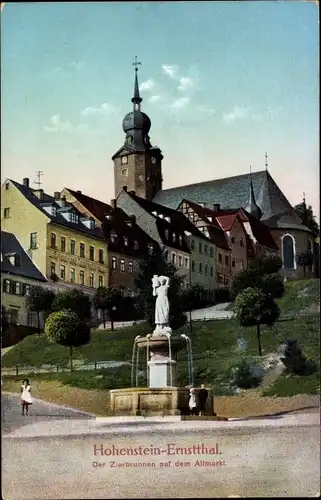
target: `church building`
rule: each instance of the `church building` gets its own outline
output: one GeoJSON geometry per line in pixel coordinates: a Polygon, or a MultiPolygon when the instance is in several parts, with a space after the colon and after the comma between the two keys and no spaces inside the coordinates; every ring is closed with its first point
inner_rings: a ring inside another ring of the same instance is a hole
{"type": "MultiPolygon", "coordinates": [[[[125,136],[124,144],[112,157],[114,164],[115,198],[116,200],[124,188],[135,195],[168,208],[176,210],[180,209],[183,200],[205,207],[215,212],[217,220],[229,211],[234,214],[241,209],[245,218],[256,219],[256,226],[261,226],[261,231],[269,231],[268,240],[274,239],[276,253],[282,258],[283,264],[282,273],[289,278],[296,279],[303,278],[303,269],[298,266],[296,260],[296,254],[313,249],[313,236],[310,230],[302,222],[300,218],[270,174],[266,164],[264,170],[221,179],[217,179],[162,190],[162,165],[163,155],[159,147],[152,146],[149,134],[151,126],[151,122],[149,118],[141,109],[142,98],[140,96],[136,62],[135,70],[134,93],[132,100],[133,110],[124,117],[122,125],[125,136]]],[[[305,276],[313,277],[313,268],[305,276]]]]}

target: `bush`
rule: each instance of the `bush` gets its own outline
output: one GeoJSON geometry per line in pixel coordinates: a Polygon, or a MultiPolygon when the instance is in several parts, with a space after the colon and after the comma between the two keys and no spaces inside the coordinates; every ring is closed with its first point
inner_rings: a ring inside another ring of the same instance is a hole
{"type": "Polygon", "coordinates": [[[216,289],[215,292],[215,302],[216,304],[221,303],[231,302],[232,300],[231,290],[228,288],[224,289],[216,289]]]}
{"type": "Polygon", "coordinates": [[[232,369],[232,384],[233,384],[240,388],[245,389],[256,387],[259,385],[262,379],[262,375],[260,375],[259,371],[256,366],[252,366],[249,362],[244,359],[236,364],[232,369]]]}

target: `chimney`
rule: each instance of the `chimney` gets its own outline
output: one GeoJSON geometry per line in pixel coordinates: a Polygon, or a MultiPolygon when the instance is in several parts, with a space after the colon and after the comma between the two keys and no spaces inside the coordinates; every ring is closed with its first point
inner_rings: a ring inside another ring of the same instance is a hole
{"type": "Polygon", "coordinates": [[[82,191],[81,190],[77,190],[77,193],[82,194],[82,191]]]}
{"type": "Polygon", "coordinates": [[[61,205],[62,207],[66,207],[66,197],[64,196],[62,197],[61,198],[61,205]]]}
{"type": "Polygon", "coordinates": [[[23,178],[23,186],[29,187],[29,178],[23,178]]]}
{"type": "Polygon", "coordinates": [[[128,192],[130,193],[128,194],[135,195],[135,191],[133,190],[132,190],[128,192]]]}
{"type": "Polygon", "coordinates": [[[213,210],[216,212],[219,212],[220,210],[220,205],[219,203],[215,203],[213,206],[213,210]]]}
{"type": "Polygon", "coordinates": [[[54,192],[54,198],[55,200],[59,200],[60,198],[60,192],[54,192]]]}
{"type": "Polygon", "coordinates": [[[123,186],[123,189],[126,193],[127,191],[127,186],[123,186]]]}
{"type": "Polygon", "coordinates": [[[112,199],[110,203],[113,209],[116,209],[117,207],[117,201],[116,199],[112,199]]]}
{"type": "Polygon", "coordinates": [[[136,215],[132,214],[131,216],[130,214],[130,219],[132,220],[135,225],[136,221],[136,215]]]}

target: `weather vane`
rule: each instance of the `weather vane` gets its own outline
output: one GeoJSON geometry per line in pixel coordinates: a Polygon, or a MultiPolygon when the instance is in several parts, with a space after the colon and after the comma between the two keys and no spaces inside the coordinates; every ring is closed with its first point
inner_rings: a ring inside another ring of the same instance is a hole
{"type": "Polygon", "coordinates": [[[135,61],[131,64],[135,67],[135,71],[138,71],[138,66],[141,65],[142,65],[142,63],[138,61],[137,60],[137,56],[135,56],[135,61]]]}

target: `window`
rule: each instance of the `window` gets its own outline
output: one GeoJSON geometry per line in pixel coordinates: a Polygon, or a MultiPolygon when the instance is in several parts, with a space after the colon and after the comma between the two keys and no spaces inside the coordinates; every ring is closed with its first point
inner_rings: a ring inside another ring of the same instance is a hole
{"type": "Polygon", "coordinates": [[[244,246],[244,242],[242,238],[240,240],[240,246],[243,247],[244,246]]]}
{"type": "Polygon", "coordinates": [[[199,274],[202,274],[203,272],[203,268],[202,263],[199,263],[199,274]]]}
{"type": "Polygon", "coordinates": [[[190,266],[188,264],[189,262],[187,257],[185,257],[184,260],[184,264],[185,268],[188,268],[190,266]]]}
{"type": "Polygon", "coordinates": [[[125,168],[121,170],[121,175],[124,176],[128,176],[128,170],[129,169],[125,168]]]}
{"type": "Polygon", "coordinates": [[[128,270],[129,274],[133,274],[133,263],[130,261],[128,264],[128,270]]]}
{"type": "Polygon", "coordinates": [[[92,261],[94,261],[94,248],[95,247],[91,246],[89,248],[89,259],[92,261]]]}
{"type": "Polygon", "coordinates": [[[199,242],[199,253],[202,253],[203,249],[202,248],[202,244],[203,243],[199,242]]]}
{"type": "Polygon", "coordinates": [[[218,259],[219,263],[222,263],[223,260],[222,255],[220,252],[218,255],[218,259]]]}
{"type": "Polygon", "coordinates": [[[56,235],[55,233],[51,233],[51,248],[56,249],[56,235]]]}
{"type": "Polygon", "coordinates": [[[168,262],[169,256],[169,252],[170,251],[166,250],[164,252],[164,257],[167,262],[168,262]]]}
{"type": "Polygon", "coordinates": [[[73,255],[75,255],[75,242],[76,244],[75,240],[71,240],[70,243],[70,253],[73,255]]]}
{"type": "Polygon", "coordinates": [[[134,249],[137,250],[138,250],[139,246],[138,242],[136,239],[134,242],[134,249]]]}
{"type": "Polygon", "coordinates": [[[16,267],[20,267],[21,259],[20,260],[20,255],[16,254],[15,256],[14,254],[14,266],[16,267]]]}
{"type": "Polygon", "coordinates": [[[71,283],[75,283],[75,268],[70,268],[70,281],[71,283]]]}
{"type": "Polygon", "coordinates": [[[99,287],[103,287],[103,276],[99,275],[98,278],[98,285],[99,287]]]}
{"type": "Polygon", "coordinates": [[[227,275],[224,275],[224,284],[227,285],[228,285],[229,279],[227,275]]]}
{"type": "Polygon", "coordinates": [[[115,270],[116,270],[117,266],[117,262],[115,257],[112,257],[112,269],[115,270]]]}
{"type": "Polygon", "coordinates": [[[204,254],[207,255],[208,251],[208,247],[206,244],[204,247],[204,254]]]}
{"type": "Polygon", "coordinates": [[[180,254],[178,257],[178,265],[181,266],[182,266],[182,257],[180,254]]]}
{"type": "Polygon", "coordinates": [[[176,242],[176,235],[174,232],[172,235],[172,241],[175,242],[176,242]]]}
{"type": "Polygon", "coordinates": [[[51,262],[50,269],[50,273],[51,275],[56,273],[56,266],[55,262],[51,262]]]}
{"type": "Polygon", "coordinates": [[[90,273],[89,278],[89,285],[92,289],[94,286],[94,274],[92,273],[90,273]]]}
{"type": "Polygon", "coordinates": [[[18,309],[10,309],[9,312],[10,316],[10,320],[11,324],[18,324],[18,318],[19,316],[18,311],[19,313],[18,309]]]}
{"type": "Polygon", "coordinates": [[[10,216],[10,208],[4,208],[4,218],[9,218],[10,216]]]}
{"type": "Polygon", "coordinates": [[[194,250],[195,248],[195,241],[193,240],[191,240],[191,249],[194,250]]]}
{"type": "Polygon", "coordinates": [[[123,273],[125,270],[125,261],[126,260],[122,259],[120,261],[120,269],[123,273]]]}
{"type": "Polygon", "coordinates": [[[64,252],[66,251],[66,238],[63,236],[61,236],[61,251],[64,252]]]}
{"type": "Polygon", "coordinates": [[[210,252],[209,250],[210,256],[211,257],[213,257],[213,247],[210,247],[210,252]]]}
{"type": "Polygon", "coordinates": [[[173,251],[172,256],[172,263],[175,264],[176,264],[176,255],[173,251]]]}
{"type": "Polygon", "coordinates": [[[112,243],[116,243],[117,239],[117,236],[113,231],[110,235],[110,240],[112,243]]]}
{"type": "Polygon", "coordinates": [[[210,270],[210,275],[213,276],[213,268],[211,265],[210,270]]]}
{"type": "Polygon", "coordinates": [[[169,232],[166,228],[165,233],[165,237],[168,241],[169,236],[169,232]]]}
{"type": "Polygon", "coordinates": [[[229,265],[229,256],[227,255],[225,255],[225,265],[229,265]]]}
{"type": "Polygon", "coordinates": [[[37,249],[37,232],[35,232],[30,234],[30,249],[37,249]]]}
{"type": "Polygon", "coordinates": [[[232,259],[232,267],[235,267],[235,259],[232,259]]]}
{"type": "Polygon", "coordinates": [[[80,243],[80,257],[85,258],[85,245],[84,243],[80,243]]]}
{"type": "Polygon", "coordinates": [[[6,183],[5,186],[5,190],[9,190],[9,183],[6,183]]]}
{"type": "Polygon", "coordinates": [[[240,267],[242,271],[244,267],[243,263],[243,259],[240,263],[240,267]]]}
{"type": "Polygon", "coordinates": [[[104,251],[101,249],[100,248],[98,253],[99,257],[99,262],[100,264],[104,264],[104,251]]]}
{"type": "Polygon", "coordinates": [[[65,280],[66,276],[66,269],[64,265],[61,265],[60,270],[60,278],[63,280],[65,280]]]}
{"type": "Polygon", "coordinates": [[[153,253],[153,244],[148,244],[148,252],[151,256],[153,253]]]}
{"type": "Polygon", "coordinates": [[[284,268],[289,269],[295,269],[295,241],[293,237],[289,234],[286,235],[282,237],[282,250],[283,264],[284,268]]]}
{"type": "Polygon", "coordinates": [[[235,239],[232,235],[231,239],[231,243],[234,244],[235,240],[235,239]]]}
{"type": "Polygon", "coordinates": [[[195,270],[195,261],[192,260],[192,268],[191,268],[194,273],[195,270]]]}
{"type": "Polygon", "coordinates": [[[29,284],[25,284],[24,288],[24,292],[25,296],[29,296],[30,294],[30,286],[29,284]]]}
{"type": "Polygon", "coordinates": [[[73,223],[78,223],[78,215],[76,213],[72,212],[70,212],[70,221],[73,223]]]}
{"type": "Polygon", "coordinates": [[[17,282],[15,282],[14,290],[14,294],[17,295],[21,295],[21,283],[17,282]]]}
{"type": "Polygon", "coordinates": [[[79,283],[82,285],[84,285],[85,278],[85,274],[83,270],[80,270],[79,273],[79,283]]]}
{"type": "Polygon", "coordinates": [[[179,241],[180,247],[182,245],[183,241],[183,239],[181,235],[179,235],[179,241]]]}
{"type": "Polygon", "coordinates": [[[128,246],[128,237],[124,236],[123,241],[124,239],[124,245],[127,246],[128,246]]]}
{"type": "Polygon", "coordinates": [[[11,283],[10,280],[6,279],[3,282],[3,291],[6,293],[10,293],[10,287],[11,283]]]}
{"type": "Polygon", "coordinates": [[[204,267],[204,271],[205,275],[208,275],[208,267],[207,263],[204,267]]]}

